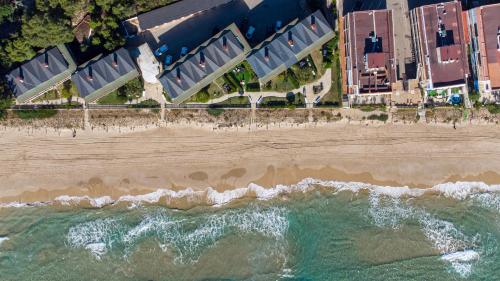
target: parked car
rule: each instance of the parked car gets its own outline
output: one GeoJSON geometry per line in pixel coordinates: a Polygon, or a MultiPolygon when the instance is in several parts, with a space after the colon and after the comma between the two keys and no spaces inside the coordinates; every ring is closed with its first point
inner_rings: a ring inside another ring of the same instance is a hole
{"type": "Polygon", "coordinates": [[[275,32],[278,32],[282,27],[282,21],[276,21],[275,28],[275,32]]]}
{"type": "Polygon", "coordinates": [[[187,55],[188,52],[188,48],[186,47],[182,47],[180,55],[181,55],[182,58],[183,56],[187,55]]]}
{"type": "Polygon", "coordinates": [[[246,33],[246,37],[247,39],[251,39],[252,38],[255,31],[255,27],[251,26],[250,26],[247,31],[246,33]]]}
{"type": "Polygon", "coordinates": [[[169,66],[172,62],[173,58],[171,55],[167,55],[165,58],[164,62],[165,66],[169,66]]]}
{"type": "Polygon", "coordinates": [[[160,56],[164,54],[164,53],[168,51],[168,46],[165,44],[161,45],[155,52],[155,56],[159,57],[160,56]]]}
{"type": "Polygon", "coordinates": [[[314,104],[316,104],[320,102],[321,98],[321,96],[317,96],[315,99],[314,104]]]}

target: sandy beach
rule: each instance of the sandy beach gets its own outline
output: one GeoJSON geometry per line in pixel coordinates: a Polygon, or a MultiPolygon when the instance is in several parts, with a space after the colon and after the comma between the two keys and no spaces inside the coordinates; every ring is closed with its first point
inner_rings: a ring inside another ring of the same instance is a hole
{"type": "Polygon", "coordinates": [[[80,131],[74,139],[70,129],[51,132],[46,130],[6,129],[0,132],[0,178],[1,202],[24,202],[47,201],[61,195],[110,196],[114,198],[127,194],[144,194],[161,188],[177,190],[189,187],[195,190],[202,190],[211,187],[219,191],[248,186],[250,182],[266,187],[271,187],[278,184],[293,184],[307,177],[329,180],[356,181],[392,186],[428,187],[448,181],[483,181],[489,184],[500,184],[500,131],[497,125],[460,126],[455,129],[449,125],[432,125],[426,124],[369,126],[340,123],[334,123],[323,126],[284,127],[250,131],[244,129],[212,131],[185,126],[161,128],[151,128],[139,132],[97,131],[80,131]]]}

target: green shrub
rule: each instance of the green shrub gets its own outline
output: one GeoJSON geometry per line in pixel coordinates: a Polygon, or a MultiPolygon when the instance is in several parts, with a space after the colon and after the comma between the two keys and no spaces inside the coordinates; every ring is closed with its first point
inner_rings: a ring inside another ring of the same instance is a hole
{"type": "Polygon", "coordinates": [[[40,119],[49,118],[54,116],[57,114],[57,110],[53,109],[34,109],[32,110],[28,109],[26,110],[16,110],[14,111],[17,116],[22,119],[40,119]]]}
{"type": "Polygon", "coordinates": [[[486,106],[487,110],[492,114],[500,114],[500,105],[494,104],[489,104],[487,105],[486,106]]]}
{"type": "Polygon", "coordinates": [[[381,114],[379,115],[375,114],[371,114],[373,115],[369,115],[367,119],[370,120],[376,120],[380,121],[385,122],[387,121],[389,116],[386,114],[381,114]]]}
{"type": "Polygon", "coordinates": [[[225,111],[224,109],[218,108],[208,108],[206,112],[212,116],[217,117],[224,113],[225,111]]]}

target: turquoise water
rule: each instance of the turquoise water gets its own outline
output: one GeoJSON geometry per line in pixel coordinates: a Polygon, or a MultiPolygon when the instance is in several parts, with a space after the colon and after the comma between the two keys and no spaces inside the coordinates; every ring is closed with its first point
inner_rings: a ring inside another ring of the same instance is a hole
{"type": "Polygon", "coordinates": [[[119,204],[97,208],[47,206],[0,209],[0,280],[500,280],[500,194],[487,192],[473,192],[452,196],[437,192],[418,196],[402,195],[396,196],[374,190],[349,191],[345,190],[316,186],[304,192],[288,192],[268,200],[240,199],[219,207],[197,207],[186,210],[178,210],[159,205],[133,204],[119,204]]]}

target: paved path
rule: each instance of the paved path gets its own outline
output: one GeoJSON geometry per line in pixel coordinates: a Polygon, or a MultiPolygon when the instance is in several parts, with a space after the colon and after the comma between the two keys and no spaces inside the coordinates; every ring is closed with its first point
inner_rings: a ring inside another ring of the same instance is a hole
{"type": "MultiPolygon", "coordinates": [[[[319,79],[313,82],[295,89],[285,92],[268,91],[258,92],[246,92],[242,95],[249,97],[252,108],[255,108],[257,100],[261,97],[286,97],[287,94],[291,92],[295,93],[299,92],[304,94],[304,87],[305,89],[306,99],[306,103],[308,108],[312,108],[315,100],[318,96],[321,98],[328,93],[331,87],[332,83],[332,78],[331,69],[326,69],[324,75],[319,79]],[[323,89],[319,94],[314,94],[313,87],[320,84],[323,83],[323,89]]],[[[223,102],[228,99],[234,97],[240,96],[240,93],[231,93],[215,99],[210,100],[207,104],[215,104],[223,102]]]]}

